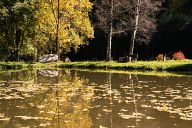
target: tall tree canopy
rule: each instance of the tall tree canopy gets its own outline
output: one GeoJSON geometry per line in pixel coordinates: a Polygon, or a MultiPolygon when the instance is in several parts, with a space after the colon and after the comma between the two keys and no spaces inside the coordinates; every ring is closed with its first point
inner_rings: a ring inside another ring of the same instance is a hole
{"type": "Polygon", "coordinates": [[[70,48],[74,48],[76,51],[80,45],[87,44],[87,40],[94,37],[94,33],[92,25],[89,19],[89,12],[90,12],[92,8],[92,4],[87,0],[78,0],[80,1],[74,0],[61,0],[59,3],[59,17],[57,17],[58,13],[58,0],[43,0],[36,3],[39,7],[37,14],[38,23],[36,27],[36,42],[37,46],[38,46],[42,45],[41,49],[42,48],[44,47],[43,43],[46,44],[51,41],[55,43],[57,31],[57,25],[59,20],[59,25],[58,38],[60,53],[63,51],[65,53],[70,51],[70,48]]]}
{"type": "Polygon", "coordinates": [[[92,25],[89,19],[89,13],[92,9],[92,3],[87,0],[60,0],[59,5],[60,7],[58,12],[58,0],[40,0],[42,1],[36,0],[0,0],[0,41],[1,45],[0,50],[3,53],[1,58],[5,57],[6,54],[14,60],[19,60],[19,54],[23,51],[27,52],[26,48],[27,50],[30,46],[32,53],[34,48],[38,48],[38,53],[42,54],[46,53],[55,52],[56,31],[56,27],[59,20],[59,24],[58,39],[60,52],[69,52],[73,47],[76,51],[80,45],[87,44],[89,39],[94,37],[94,33],[92,25]]]}
{"type": "Polygon", "coordinates": [[[31,29],[34,25],[34,19],[35,21],[34,14],[34,10],[33,1],[29,0],[24,0],[26,1],[20,0],[11,0],[13,1],[7,0],[3,0],[1,1],[0,2],[0,37],[1,48],[0,46],[1,55],[6,55],[11,56],[12,59],[17,60],[18,60],[19,54],[19,53],[25,45],[26,46],[28,41],[31,36],[30,34],[32,31],[32,29],[31,29]]]}
{"type": "Polygon", "coordinates": [[[131,14],[134,7],[132,6],[132,2],[134,1],[120,0],[95,0],[95,15],[96,19],[95,22],[95,26],[101,29],[106,33],[107,37],[107,45],[106,60],[108,61],[112,60],[111,52],[112,46],[112,41],[113,37],[115,34],[119,34],[126,33],[130,28],[132,26],[130,21],[131,19],[131,14]]]}
{"type": "MultiPolygon", "coordinates": [[[[109,57],[110,59],[110,49],[111,45],[110,41],[112,37],[112,36],[109,35],[119,34],[123,34],[122,33],[129,35],[133,35],[132,33],[134,32],[136,27],[137,29],[138,27],[138,31],[135,35],[136,37],[137,35],[136,41],[142,43],[148,43],[151,39],[153,34],[156,30],[156,16],[161,7],[162,1],[164,0],[140,0],[139,2],[136,0],[95,0],[95,7],[96,11],[95,16],[96,14],[96,20],[95,22],[96,26],[104,30],[107,35],[108,39],[107,42],[107,61],[109,57]],[[135,16],[139,12],[140,16],[138,20],[138,23],[135,23],[135,16]],[[139,5],[139,9],[140,10],[136,11],[138,7],[139,5]],[[135,24],[137,24],[137,27],[136,26],[135,24]]],[[[131,37],[126,37],[129,38],[131,37]]]]}

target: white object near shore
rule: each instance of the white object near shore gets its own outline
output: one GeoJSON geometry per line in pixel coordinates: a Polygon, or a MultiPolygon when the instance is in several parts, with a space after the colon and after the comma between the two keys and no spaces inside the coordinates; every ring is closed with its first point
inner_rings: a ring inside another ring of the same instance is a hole
{"type": "Polygon", "coordinates": [[[54,54],[47,54],[49,55],[45,55],[38,58],[39,62],[46,63],[50,62],[54,62],[58,60],[58,55],[54,54]]]}

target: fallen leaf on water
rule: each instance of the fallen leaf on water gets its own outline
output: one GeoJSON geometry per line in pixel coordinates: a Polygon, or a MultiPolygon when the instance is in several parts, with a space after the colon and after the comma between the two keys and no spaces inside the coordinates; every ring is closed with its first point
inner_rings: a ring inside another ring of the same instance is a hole
{"type": "Polygon", "coordinates": [[[9,121],[11,119],[9,118],[1,118],[0,121],[9,121]]]}
{"type": "Polygon", "coordinates": [[[127,112],[129,110],[123,109],[119,110],[122,112],[127,112]]]}
{"type": "Polygon", "coordinates": [[[111,110],[105,109],[103,109],[103,111],[108,113],[112,111],[111,110]]]}
{"type": "Polygon", "coordinates": [[[4,112],[2,115],[0,112],[0,118],[3,118],[4,116],[4,112]]]}
{"type": "Polygon", "coordinates": [[[88,109],[84,109],[81,111],[85,112],[89,110],[88,109]]]}
{"type": "Polygon", "coordinates": [[[23,120],[32,120],[30,119],[35,120],[43,119],[43,117],[37,117],[25,116],[14,116],[17,118],[21,118],[23,120]]]}
{"type": "Polygon", "coordinates": [[[145,118],[149,120],[155,119],[156,119],[156,118],[148,116],[145,118]]]}
{"type": "Polygon", "coordinates": [[[38,126],[42,127],[46,127],[52,125],[49,123],[44,123],[46,124],[41,124],[38,126]]]}
{"type": "Polygon", "coordinates": [[[100,124],[99,128],[106,128],[108,127],[101,126],[100,124]]]}
{"type": "Polygon", "coordinates": [[[135,126],[125,126],[128,128],[135,128],[135,126]]]}

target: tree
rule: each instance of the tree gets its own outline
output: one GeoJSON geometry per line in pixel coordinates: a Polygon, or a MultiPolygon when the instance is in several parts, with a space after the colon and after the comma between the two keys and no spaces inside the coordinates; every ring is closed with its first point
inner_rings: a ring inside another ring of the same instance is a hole
{"type": "Polygon", "coordinates": [[[19,55],[22,48],[30,37],[31,29],[34,25],[34,19],[33,15],[34,9],[33,1],[27,0],[16,0],[10,1],[4,0],[0,2],[1,9],[0,7],[0,16],[1,14],[0,21],[0,27],[1,25],[0,32],[1,30],[0,35],[1,39],[0,42],[3,50],[2,51],[11,57],[12,60],[19,60],[19,55]]]}
{"type": "MultiPolygon", "coordinates": [[[[140,11],[141,7],[141,0],[137,0],[136,2],[135,13],[135,23],[133,32],[130,44],[129,55],[134,55],[133,54],[134,48],[136,36],[138,30],[139,20],[139,14],[141,10],[140,11]]],[[[133,60],[132,59],[132,58],[133,57],[129,56],[129,61],[133,60]]]]}
{"type": "MultiPolygon", "coordinates": [[[[132,2],[132,7],[134,7],[133,14],[133,20],[131,20],[133,25],[132,28],[132,34],[129,51],[129,55],[133,55],[134,53],[134,49],[135,43],[136,41],[140,42],[147,43],[151,40],[153,34],[156,30],[156,17],[160,9],[161,9],[163,0],[137,0],[132,2]],[[138,39],[136,38],[138,35],[138,39]]],[[[129,57],[129,61],[131,61],[131,57],[129,57]]]]}
{"type": "Polygon", "coordinates": [[[112,60],[111,53],[112,40],[113,32],[113,12],[114,4],[114,0],[110,0],[110,17],[109,21],[110,19],[110,23],[109,36],[108,34],[109,38],[108,36],[107,47],[107,56],[106,57],[107,61],[111,61],[112,60]]]}
{"type": "Polygon", "coordinates": [[[87,0],[83,0],[79,1],[73,0],[67,1],[69,0],[64,0],[60,1],[56,0],[45,0],[42,2],[38,2],[39,10],[37,14],[38,19],[38,23],[36,29],[36,44],[38,45],[43,43],[40,42],[44,42],[44,44],[46,44],[51,41],[53,41],[55,45],[55,52],[59,54],[63,52],[66,53],[70,51],[72,47],[76,50],[78,49],[80,45],[82,45],[87,44],[87,40],[94,37],[94,33],[93,28],[89,19],[89,12],[90,12],[92,8],[92,4],[87,0]],[[44,38],[42,40],[42,33],[44,38]]]}
{"type": "Polygon", "coordinates": [[[156,51],[164,53],[166,52],[168,56],[170,56],[175,52],[180,50],[185,53],[186,57],[191,57],[191,52],[189,48],[190,47],[192,38],[191,39],[192,29],[192,12],[190,11],[192,8],[192,1],[190,0],[185,0],[181,1],[177,0],[168,0],[169,3],[164,10],[160,16],[160,17],[158,20],[158,31],[155,37],[154,47],[155,51],[156,53],[156,51]]]}
{"type": "Polygon", "coordinates": [[[63,1],[55,0],[45,0],[41,1],[37,0],[14,0],[10,1],[6,0],[2,0],[0,3],[0,34],[1,52],[5,53],[1,58],[5,57],[7,54],[13,60],[19,60],[19,55],[27,50],[22,48],[30,47],[30,49],[37,49],[38,53],[40,54],[56,52],[60,54],[61,52],[68,53],[73,47],[76,51],[80,45],[88,44],[88,39],[95,37],[92,25],[89,19],[89,13],[92,8],[92,4],[87,0],[75,1],[77,0],[61,0],[63,1]]]}
{"type": "Polygon", "coordinates": [[[113,35],[118,34],[132,35],[130,46],[129,54],[133,54],[135,41],[140,42],[148,43],[150,41],[152,33],[154,32],[156,28],[155,17],[156,13],[159,9],[161,5],[161,0],[142,0],[144,1],[138,0],[134,1],[134,0],[95,0],[95,18],[96,16],[95,25],[96,27],[100,28],[106,33],[107,37],[107,55],[106,60],[111,60],[111,43],[113,35]],[[136,36],[140,36],[137,39],[136,36]]]}
{"type": "Polygon", "coordinates": [[[111,53],[112,41],[113,35],[117,34],[121,34],[126,32],[128,30],[129,26],[129,12],[131,8],[129,5],[130,5],[130,1],[124,0],[95,0],[95,18],[96,16],[95,26],[101,29],[106,33],[107,37],[107,45],[106,60],[108,61],[112,60],[111,53]]]}

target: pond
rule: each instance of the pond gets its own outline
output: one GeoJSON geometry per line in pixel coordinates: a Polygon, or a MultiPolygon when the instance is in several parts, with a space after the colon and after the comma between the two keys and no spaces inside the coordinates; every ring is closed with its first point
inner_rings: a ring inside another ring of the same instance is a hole
{"type": "Polygon", "coordinates": [[[15,71],[0,72],[0,128],[191,128],[192,124],[192,76],[163,76],[141,75],[117,73],[85,71],[67,70],[56,70],[41,69],[37,70],[15,71]]]}

